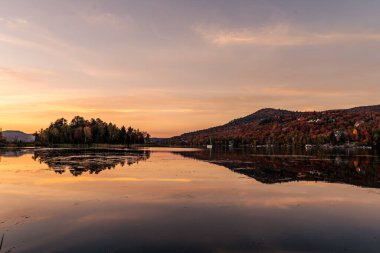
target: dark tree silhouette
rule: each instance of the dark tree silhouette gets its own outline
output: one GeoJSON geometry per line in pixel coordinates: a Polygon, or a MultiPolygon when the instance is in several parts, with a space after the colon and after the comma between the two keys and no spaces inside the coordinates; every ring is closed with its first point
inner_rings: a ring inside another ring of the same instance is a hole
{"type": "Polygon", "coordinates": [[[41,145],[64,144],[89,144],[94,143],[101,144],[105,143],[110,144],[143,144],[149,141],[150,136],[147,132],[143,132],[130,127],[126,130],[125,126],[119,127],[112,123],[107,123],[98,118],[96,119],[87,120],[80,116],[75,116],[70,123],[64,118],[57,119],[56,121],[51,123],[49,127],[45,129],[41,129],[40,131],[35,133],[36,143],[41,145]]]}

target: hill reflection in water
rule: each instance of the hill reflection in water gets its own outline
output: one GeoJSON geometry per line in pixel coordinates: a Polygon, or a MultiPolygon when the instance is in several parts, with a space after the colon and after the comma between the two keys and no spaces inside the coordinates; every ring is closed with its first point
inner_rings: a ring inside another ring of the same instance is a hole
{"type": "Polygon", "coordinates": [[[124,166],[126,164],[129,166],[140,161],[144,161],[150,158],[150,151],[144,150],[101,149],[100,149],[44,149],[40,150],[36,150],[33,155],[32,158],[38,162],[47,164],[50,169],[59,174],[69,171],[72,175],[77,176],[81,175],[83,173],[87,172],[91,174],[97,174],[104,170],[114,169],[118,165],[124,166]]]}
{"type": "Polygon", "coordinates": [[[243,174],[265,184],[283,183],[294,181],[320,181],[334,183],[342,183],[365,187],[380,188],[380,159],[376,151],[368,150],[345,150],[330,152],[318,150],[311,151],[297,150],[282,150],[258,149],[256,150],[217,150],[197,152],[176,152],[182,156],[206,161],[215,164],[223,166],[237,173],[243,174]]]}
{"type": "Polygon", "coordinates": [[[33,154],[34,152],[34,150],[32,149],[0,149],[0,162],[2,157],[20,157],[29,154],[33,154]]]}

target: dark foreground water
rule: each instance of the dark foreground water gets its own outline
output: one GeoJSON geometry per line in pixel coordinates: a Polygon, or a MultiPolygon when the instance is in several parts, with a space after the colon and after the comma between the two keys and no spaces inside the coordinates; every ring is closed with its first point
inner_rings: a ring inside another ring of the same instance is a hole
{"type": "Polygon", "coordinates": [[[350,151],[330,152],[314,151],[234,150],[200,151],[180,149],[155,149],[137,151],[115,150],[36,150],[0,151],[0,237],[5,234],[1,252],[26,252],[31,253],[58,252],[103,253],[118,252],[221,252],[380,252],[380,159],[374,151],[350,151]]]}

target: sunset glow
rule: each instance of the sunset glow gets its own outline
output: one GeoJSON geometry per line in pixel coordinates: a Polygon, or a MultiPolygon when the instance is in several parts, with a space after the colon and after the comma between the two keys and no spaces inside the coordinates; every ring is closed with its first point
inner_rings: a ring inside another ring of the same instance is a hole
{"type": "Polygon", "coordinates": [[[31,133],[47,126],[50,122],[62,117],[70,119],[78,114],[87,118],[97,117],[121,125],[132,126],[149,132],[154,137],[167,137],[198,129],[215,126],[267,107],[295,110],[317,110],[352,107],[361,105],[378,104],[380,100],[380,21],[377,17],[380,9],[380,1],[175,1],[168,0],[146,1],[98,1],[92,0],[70,1],[47,1],[13,0],[0,2],[0,127],[4,130],[20,130],[31,133]]]}

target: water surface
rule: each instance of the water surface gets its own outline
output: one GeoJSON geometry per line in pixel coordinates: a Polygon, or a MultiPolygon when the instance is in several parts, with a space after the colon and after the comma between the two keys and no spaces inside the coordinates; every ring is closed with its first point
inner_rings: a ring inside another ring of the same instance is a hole
{"type": "Polygon", "coordinates": [[[0,152],[0,235],[5,234],[2,252],[154,252],[380,252],[380,164],[378,154],[373,151],[310,152],[289,150],[284,151],[268,150],[225,150],[203,151],[180,149],[127,150],[72,150],[68,149],[56,150],[43,149],[39,150],[4,150],[0,152]]]}

